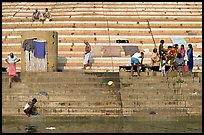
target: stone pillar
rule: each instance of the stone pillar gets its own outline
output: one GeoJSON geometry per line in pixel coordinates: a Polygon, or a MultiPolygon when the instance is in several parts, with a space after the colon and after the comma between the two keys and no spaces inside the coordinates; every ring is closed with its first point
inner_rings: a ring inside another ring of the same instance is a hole
{"type": "MultiPolygon", "coordinates": [[[[22,32],[22,42],[21,42],[22,44],[25,39],[30,39],[37,38],[37,40],[46,40],[46,49],[48,65],[47,64],[48,70],[48,72],[53,72],[57,71],[58,55],[58,33],[53,31],[24,31],[26,32],[22,32]]],[[[25,72],[26,70],[25,55],[25,53],[22,47],[21,54],[21,72],[25,72]]]]}

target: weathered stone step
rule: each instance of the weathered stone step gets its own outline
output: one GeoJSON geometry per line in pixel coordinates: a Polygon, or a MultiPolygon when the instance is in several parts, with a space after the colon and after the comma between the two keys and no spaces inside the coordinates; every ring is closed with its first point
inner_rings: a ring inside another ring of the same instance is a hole
{"type": "MultiPolygon", "coordinates": [[[[62,107],[58,108],[52,107],[42,107],[38,108],[38,113],[41,114],[54,114],[61,115],[59,114],[74,115],[121,115],[121,110],[120,108],[106,107],[90,107],[76,107],[68,108],[62,107]]],[[[5,112],[10,112],[6,114],[24,114],[23,109],[24,108],[15,108],[13,109],[9,108],[5,108],[5,109],[1,111],[5,114],[5,112]]]]}
{"type": "MultiPolygon", "coordinates": [[[[70,77],[62,77],[56,78],[58,77],[51,78],[47,77],[41,78],[43,77],[28,77],[30,78],[26,77],[25,78],[21,77],[15,77],[19,80],[23,82],[57,82],[55,81],[60,82],[71,81],[75,82],[86,81],[106,81],[110,80],[117,81],[121,81],[116,77],[102,77],[100,78],[89,76],[85,77],[80,77],[76,78],[70,77]]],[[[10,77],[5,77],[3,78],[2,79],[3,82],[8,82],[9,78],[10,77]]]]}
{"type": "Polygon", "coordinates": [[[157,99],[159,100],[147,100],[149,101],[145,100],[147,101],[143,100],[131,101],[132,100],[126,101],[128,100],[122,101],[123,108],[124,107],[159,107],[157,106],[162,107],[184,107],[186,106],[186,102],[181,100],[182,101],[172,100],[164,101],[166,100],[161,100],[157,99]]]}
{"type": "MultiPolygon", "coordinates": [[[[29,87],[35,89],[37,88],[38,90],[39,87],[43,89],[69,89],[69,88],[73,89],[82,88],[86,89],[93,88],[97,88],[95,89],[100,88],[107,87],[107,83],[90,82],[82,83],[76,84],[78,83],[59,83],[55,82],[57,83],[37,83],[25,84],[29,87]]],[[[23,87],[25,86],[21,86],[24,84],[16,83],[12,83],[12,87],[14,88],[23,87]]],[[[3,82],[2,85],[3,89],[7,89],[8,88],[8,84],[7,82],[3,82]]],[[[113,87],[109,87],[112,88],[119,88],[119,83],[115,83],[114,85],[116,86],[113,87]]]]}
{"type": "MultiPolygon", "coordinates": [[[[118,72],[88,72],[80,70],[74,70],[76,71],[71,70],[73,71],[69,70],[71,71],[56,72],[20,72],[19,74],[22,76],[26,75],[31,76],[37,76],[52,75],[71,75],[75,74],[78,75],[76,74],[85,75],[95,75],[99,77],[102,76],[116,75],[120,75],[119,74],[118,72]]],[[[4,74],[6,75],[8,73],[4,72],[6,73],[1,73],[4,74]]]]}
{"type": "Polygon", "coordinates": [[[171,92],[175,90],[182,91],[183,93],[187,93],[193,90],[194,92],[194,90],[199,91],[201,91],[201,87],[198,85],[199,86],[193,85],[190,86],[183,84],[181,86],[178,84],[174,86],[171,85],[170,87],[170,84],[168,88],[168,86],[162,87],[162,86],[158,84],[157,86],[153,86],[147,87],[149,86],[139,87],[131,87],[133,86],[127,87],[119,87],[121,88],[121,92],[128,92],[133,93],[131,92],[135,93],[139,92],[143,93],[150,92],[155,92],[159,91],[157,92],[162,93],[171,92]]]}
{"type": "MultiPolygon", "coordinates": [[[[30,72],[28,74],[28,72],[26,73],[19,73],[19,77],[23,79],[24,78],[29,78],[27,79],[34,78],[46,78],[53,79],[68,78],[72,79],[83,78],[99,78],[97,79],[104,78],[119,78],[119,74],[117,73],[87,73],[75,72],[71,73],[63,72],[32,72],[34,73],[30,72]]],[[[8,73],[2,73],[2,78],[5,79],[3,78],[8,78],[8,73]]]]}
{"type": "Polygon", "coordinates": [[[116,89],[108,88],[104,87],[100,88],[94,87],[92,88],[90,87],[87,89],[83,87],[77,88],[78,89],[74,88],[64,88],[60,89],[52,88],[46,89],[42,87],[38,86],[40,87],[30,88],[32,87],[27,88],[25,87],[21,87],[13,86],[13,87],[9,89],[10,88],[3,89],[2,92],[3,96],[5,94],[18,94],[16,95],[23,94],[21,95],[26,94],[38,94],[43,91],[47,93],[48,94],[66,94],[64,95],[69,94],[67,95],[74,94],[95,94],[104,95],[111,94],[109,95],[114,94],[118,94],[120,91],[116,89]]]}
{"type": "Polygon", "coordinates": [[[13,88],[6,90],[2,91],[2,95],[9,95],[7,94],[12,95],[10,94],[15,95],[28,95],[26,94],[32,95],[30,94],[35,95],[33,94],[38,95],[41,93],[39,92],[46,92],[48,95],[59,94],[59,93],[65,95],[82,95],[86,94],[93,95],[97,94],[102,96],[107,95],[113,95],[120,94],[120,91],[116,90],[107,89],[103,88],[89,88],[88,90],[83,88],[79,89],[59,89],[61,90],[55,89],[37,89],[37,88],[34,90],[30,88],[26,88],[18,89],[13,88]]]}
{"type": "Polygon", "coordinates": [[[155,108],[147,107],[134,108],[130,107],[131,108],[126,107],[124,108],[123,109],[123,115],[125,116],[129,116],[133,115],[131,116],[142,114],[146,114],[150,116],[149,112],[150,113],[152,111],[157,112],[155,113],[159,113],[155,115],[152,115],[152,117],[156,117],[158,115],[170,117],[168,116],[179,116],[179,115],[181,116],[188,115],[187,112],[188,108],[184,107],[177,107],[179,108],[171,107],[153,107],[155,108]]]}
{"type": "Polygon", "coordinates": [[[119,97],[115,95],[109,95],[105,96],[97,95],[99,96],[95,95],[96,96],[88,95],[79,95],[81,96],[77,95],[51,95],[47,96],[33,95],[24,96],[12,95],[6,95],[8,96],[3,96],[2,99],[3,102],[10,101],[23,101],[27,102],[28,100],[33,98],[34,97],[38,99],[40,101],[60,101],[58,102],[67,101],[101,101],[99,102],[106,101],[115,101],[119,100],[119,97]]]}
{"type": "MultiPolygon", "coordinates": [[[[119,107],[120,109],[121,103],[120,101],[107,101],[103,102],[93,101],[86,101],[76,102],[72,101],[66,102],[68,101],[62,102],[57,102],[59,101],[51,102],[53,101],[45,102],[47,101],[43,101],[41,102],[37,102],[36,105],[38,107],[54,107],[58,108],[63,107],[67,108],[68,106],[68,108],[73,107],[106,107],[110,108],[108,107],[114,107],[112,108],[119,107]]],[[[25,102],[21,101],[22,102],[5,102],[1,105],[4,107],[11,106],[11,105],[15,107],[12,108],[24,108],[24,107],[27,102],[25,102]]]]}
{"type": "MultiPolygon", "coordinates": [[[[62,77],[56,78],[57,77],[51,78],[47,78],[49,77],[43,78],[39,78],[35,77],[37,78],[32,77],[28,78],[24,78],[20,77],[22,78],[18,78],[14,80],[14,81],[18,79],[20,83],[21,82],[27,82],[25,83],[34,82],[77,82],[75,83],[80,82],[99,82],[97,81],[101,82],[99,81],[103,82],[107,82],[111,80],[112,81],[117,82],[121,81],[116,77],[104,77],[100,78],[90,77],[85,77],[81,78],[83,77],[74,78],[68,77],[70,78],[66,77],[62,77]]],[[[9,78],[5,78],[7,77],[3,78],[2,77],[2,82],[8,82],[9,78]]]]}

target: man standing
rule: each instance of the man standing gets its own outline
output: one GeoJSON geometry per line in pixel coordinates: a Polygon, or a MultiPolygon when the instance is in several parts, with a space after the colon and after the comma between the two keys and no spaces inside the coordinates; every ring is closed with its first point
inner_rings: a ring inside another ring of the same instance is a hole
{"type": "Polygon", "coordinates": [[[92,56],[91,55],[91,46],[88,42],[88,41],[85,40],[84,43],[85,43],[85,47],[84,58],[84,65],[83,69],[86,69],[87,66],[90,66],[89,70],[90,69],[91,69],[92,64],[90,60],[92,56]]]}

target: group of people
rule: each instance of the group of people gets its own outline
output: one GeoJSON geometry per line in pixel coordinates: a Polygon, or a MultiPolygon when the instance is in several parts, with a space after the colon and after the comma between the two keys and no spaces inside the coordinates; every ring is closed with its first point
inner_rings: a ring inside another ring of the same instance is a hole
{"type": "Polygon", "coordinates": [[[164,48],[164,40],[162,40],[160,41],[159,50],[159,58],[161,67],[167,65],[171,66],[173,70],[178,70],[179,65],[180,66],[182,67],[186,65],[186,62],[184,61],[187,61],[188,71],[192,72],[193,68],[193,49],[192,44],[188,44],[188,48],[187,52],[183,44],[182,44],[179,49],[179,45],[177,44],[172,45],[174,46],[168,46],[168,49],[164,48]],[[187,59],[185,59],[185,56],[187,56],[187,59]]]}
{"type": "Polygon", "coordinates": [[[48,10],[48,8],[46,8],[44,13],[41,13],[37,8],[34,13],[33,11],[32,19],[33,21],[37,20],[44,21],[52,21],[52,17],[51,14],[48,10]]]}
{"type": "MultiPolygon", "coordinates": [[[[192,72],[193,68],[193,49],[192,44],[188,44],[188,48],[189,48],[186,52],[184,45],[181,45],[179,49],[179,47],[178,44],[174,44],[173,46],[168,46],[168,49],[164,48],[164,40],[161,40],[160,43],[159,47],[159,51],[157,51],[157,48],[154,48],[151,57],[151,66],[158,66],[157,64],[159,63],[159,65],[161,68],[161,69],[165,67],[167,65],[171,66],[173,70],[178,70],[178,67],[183,67],[187,64],[188,68],[188,71],[192,72]],[[185,57],[187,54],[187,63],[185,61],[186,61],[185,57]]],[[[140,76],[141,68],[144,57],[144,50],[137,52],[131,55],[131,75],[132,77],[134,73],[133,70],[135,67],[137,70],[138,76],[140,76]],[[141,57],[141,61],[140,59],[141,57]]],[[[7,56],[6,61],[9,64],[8,68],[10,72],[9,73],[10,78],[9,79],[9,87],[11,87],[11,77],[13,76],[17,76],[16,71],[16,63],[20,61],[13,53],[10,53],[8,57],[7,56]]],[[[92,59],[91,46],[88,41],[85,40],[84,42],[85,46],[84,57],[84,63],[83,61],[84,67],[81,69],[86,69],[87,66],[91,67],[88,69],[91,69],[92,65],[92,59]]]]}
{"type": "MultiPolygon", "coordinates": [[[[184,66],[188,66],[188,71],[191,72],[192,72],[193,68],[193,49],[192,44],[188,44],[188,48],[187,52],[183,44],[182,44],[179,49],[179,45],[177,44],[172,45],[174,46],[168,46],[168,48],[164,48],[164,40],[161,40],[160,43],[158,52],[156,47],[155,49],[154,47],[151,57],[151,66],[160,66],[161,71],[164,70],[166,65],[170,66],[172,69],[173,70],[178,70],[179,67],[181,67],[181,71],[183,72],[184,66]],[[187,59],[184,58],[187,56],[187,59]],[[187,63],[185,62],[186,60],[187,62],[187,63]]],[[[138,52],[136,53],[131,55],[131,76],[133,76],[133,68],[136,67],[137,69],[138,76],[140,76],[140,74],[142,63],[144,57],[144,53],[141,51],[139,54],[138,52]],[[138,59],[141,58],[141,61],[138,59]]]]}

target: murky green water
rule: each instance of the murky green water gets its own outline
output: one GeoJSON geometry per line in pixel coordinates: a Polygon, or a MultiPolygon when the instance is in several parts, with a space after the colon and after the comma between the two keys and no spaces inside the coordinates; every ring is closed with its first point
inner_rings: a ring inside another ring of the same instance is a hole
{"type": "Polygon", "coordinates": [[[156,133],[202,133],[202,117],[184,118],[176,118],[173,120],[162,120],[146,119],[142,122],[142,118],[132,117],[63,117],[45,117],[41,116],[35,117],[30,117],[30,118],[21,116],[23,117],[3,117],[2,122],[2,132],[5,133],[156,133]]]}

